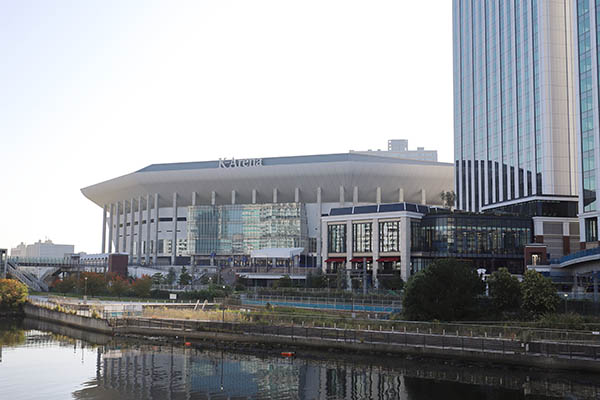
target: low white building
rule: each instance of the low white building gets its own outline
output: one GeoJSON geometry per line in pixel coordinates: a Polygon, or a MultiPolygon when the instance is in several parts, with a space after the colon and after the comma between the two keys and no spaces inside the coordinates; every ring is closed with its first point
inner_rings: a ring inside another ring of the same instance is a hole
{"type": "Polygon", "coordinates": [[[16,247],[11,249],[11,257],[43,258],[62,258],[66,255],[74,253],[74,245],[60,244],[55,244],[50,240],[48,239],[44,241],[39,240],[32,244],[26,245],[23,242],[16,247]]]}

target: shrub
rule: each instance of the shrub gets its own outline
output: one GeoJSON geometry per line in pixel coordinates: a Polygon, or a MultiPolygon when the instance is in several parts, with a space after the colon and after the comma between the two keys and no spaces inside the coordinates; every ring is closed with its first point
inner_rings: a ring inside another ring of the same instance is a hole
{"type": "Polygon", "coordinates": [[[584,318],[581,315],[573,313],[561,314],[551,313],[547,313],[542,315],[536,322],[536,326],[542,328],[559,329],[580,330],[585,328],[584,318]]]}
{"type": "Polygon", "coordinates": [[[16,280],[12,279],[0,279],[0,308],[5,309],[14,309],[20,306],[26,302],[28,294],[27,286],[16,280]]]}

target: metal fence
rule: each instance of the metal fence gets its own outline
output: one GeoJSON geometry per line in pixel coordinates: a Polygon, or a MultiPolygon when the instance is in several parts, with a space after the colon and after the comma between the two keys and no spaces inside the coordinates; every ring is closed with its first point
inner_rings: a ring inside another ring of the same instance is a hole
{"type": "Polygon", "coordinates": [[[240,296],[241,305],[264,305],[267,303],[273,305],[326,310],[353,311],[385,313],[398,312],[402,310],[401,301],[394,301],[371,298],[354,299],[318,297],[288,296],[264,296],[251,294],[240,296]]]}
{"type": "Polygon", "coordinates": [[[219,332],[239,334],[248,334],[317,340],[328,342],[356,343],[365,344],[446,349],[492,353],[539,356],[589,360],[597,360],[600,356],[600,344],[583,343],[575,341],[558,342],[548,341],[532,342],[510,338],[494,337],[462,336],[447,332],[441,334],[404,330],[385,330],[382,325],[370,325],[360,329],[347,329],[339,327],[329,327],[307,326],[294,324],[284,325],[220,322],[210,321],[175,320],[144,318],[125,318],[115,321],[115,329],[134,327],[142,329],[159,329],[180,330],[184,336],[186,332],[219,332]]]}

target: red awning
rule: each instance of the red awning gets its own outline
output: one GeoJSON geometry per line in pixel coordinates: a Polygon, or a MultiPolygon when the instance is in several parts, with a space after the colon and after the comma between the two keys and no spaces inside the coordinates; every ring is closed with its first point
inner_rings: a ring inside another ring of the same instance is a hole
{"type": "Polygon", "coordinates": [[[396,262],[400,261],[400,257],[398,256],[394,256],[396,257],[380,257],[378,260],[377,258],[377,262],[396,262]]]}
{"type": "Polygon", "coordinates": [[[326,263],[339,262],[345,262],[346,260],[346,258],[344,257],[333,257],[325,260],[326,263]]]}
{"type": "Polygon", "coordinates": [[[362,263],[364,258],[367,261],[371,261],[372,259],[372,257],[368,256],[370,257],[355,257],[350,260],[351,262],[360,263],[358,262],[362,263]]]}

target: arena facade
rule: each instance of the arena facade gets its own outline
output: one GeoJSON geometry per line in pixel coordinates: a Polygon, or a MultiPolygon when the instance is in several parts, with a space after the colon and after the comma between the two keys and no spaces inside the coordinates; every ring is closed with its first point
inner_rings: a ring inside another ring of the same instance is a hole
{"type": "Polygon", "coordinates": [[[211,161],[162,164],[153,164],[138,171],[81,189],[83,194],[102,209],[101,251],[127,253],[131,264],[141,265],[160,264],[181,265],[194,264],[243,265],[248,262],[251,251],[267,248],[302,248],[301,266],[322,266],[328,251],[321,251],[323,236],[321,218],[333,208],[404,202],[427,205],[441,205],[441,192],[453,190],[453,164],[356,153],[333,154],[264,158],[222,159],[211,161]]]}

